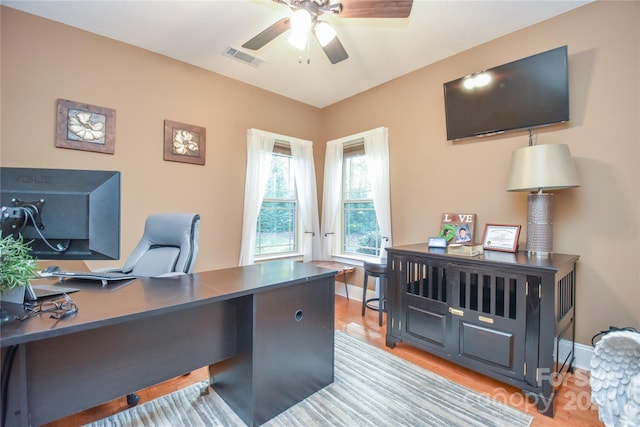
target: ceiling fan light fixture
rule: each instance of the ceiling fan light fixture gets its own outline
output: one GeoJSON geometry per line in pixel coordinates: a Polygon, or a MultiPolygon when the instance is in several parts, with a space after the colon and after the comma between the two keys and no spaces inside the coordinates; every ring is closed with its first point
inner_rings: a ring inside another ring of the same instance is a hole
{"type": "Polygon", "coordinates": [[[292,29],[291,33],[288,40],[290,44],[300,50],[304,50],[307,45],[308,37],[308,30],[300,30],[292,29]]]}
{"type": "Polygon", "coordinates": [[[298,30],[308,32],[311,28],[312,24],[312,20],[311,15],[306,9],[299,9],[292,12],[290,19],[291,27],[294,31],[298,30]]]}
{"type": "Polygon", "coordinates": [[[288,42],[299,49],[307,49],[307,62],[310,55],[309,37],[311,32],[321,46],[324,53],[332,64],[336,64],[350,58],[336,33],[329,23],[322,23],[317,19],[327,13],[335,17],[354,18],[407,18],[410,14],[414,0],[276,0],[272,2],[285,4],[291,12],[288,16],[282,18],[264,30],[242,45],[244,49],[257,50],[291,29],[288,42]]]}
{"type": "Polygon", "coordinates": [[[323,21],[319,21],[315,26],[314,29],[316,37],[322,47],[324,47],[332,41],[336,36],[336,32],[328,23],[323,21]]]}

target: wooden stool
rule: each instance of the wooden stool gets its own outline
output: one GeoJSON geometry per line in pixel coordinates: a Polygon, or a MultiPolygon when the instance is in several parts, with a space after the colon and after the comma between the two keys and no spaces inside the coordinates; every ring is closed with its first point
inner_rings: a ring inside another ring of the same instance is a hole
{"type": "Polygon", "coordinates": [[[382,321],[385,303],[386,302],[385,295],[386,289],[387,267],[386,262],[380,263],[368,262],[364,262],[364,280],[362,304],[362,316],[364,316],[366,307],[379,311],[379,325],[382,326],[382,321]],[[368,280],[369,276],[379,278],[379,298],[374,298],[366,299],[366,295],[368,284],[368,280]],[[369,304],[374,301],[378,301],[377,307],[369,304]]]}

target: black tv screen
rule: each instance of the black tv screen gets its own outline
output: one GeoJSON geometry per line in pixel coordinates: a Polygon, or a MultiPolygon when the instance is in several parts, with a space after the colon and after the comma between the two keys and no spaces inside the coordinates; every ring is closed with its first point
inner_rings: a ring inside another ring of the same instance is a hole
{"type": "Polygon", "coordinates": [[[482,136],[515,130],[528,129],[569,121],[569,95],[567,46],[563,46],[461,78],[444,84],[444,90],[447,140],[455,140],[477,136],[482,136]]]}

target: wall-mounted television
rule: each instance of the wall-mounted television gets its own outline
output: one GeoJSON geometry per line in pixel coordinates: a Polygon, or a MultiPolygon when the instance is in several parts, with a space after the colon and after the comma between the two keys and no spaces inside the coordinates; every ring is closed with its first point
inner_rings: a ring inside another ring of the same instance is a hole
{"type": "Polygon", "coordinates": [[[77,260],[120,259],[120,172],[113,171],[23,168],[0,167],[0,214],[2,237],[22,235],[25,241],[30,242],[31,254],[38,259],[64,259],[77,260]]]}
{"type": "Polygon", "coordinates": [[[557,48],[444,83],[444,92],[447,140],[457,140],[470,137],[483,136],[524,129],[530,129],[569,121],[569,93],[567,45],[557,48]]]}

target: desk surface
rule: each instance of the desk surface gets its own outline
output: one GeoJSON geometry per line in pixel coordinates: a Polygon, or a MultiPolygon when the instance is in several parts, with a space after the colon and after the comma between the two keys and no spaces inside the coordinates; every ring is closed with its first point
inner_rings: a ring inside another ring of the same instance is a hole
{"type": "Polygon", "coordinates": [[[78,314],[59,320],[52,319],[45,313],[24,321],[14,321],[2,326],[1,347],[16,345],[117,324],[141,318],[154,316],[181,309],[239,297],[307,281],[311,277],[334,276],[333,272],[312,265],[286,261],[277,261],[242,267],[236,267],[167,278],[140,278],[136,280],[124,282],[115,282],[103,287],[97,282],[67,280],[62,284],[82,289],[70,295],[79,307],[78,314]]]}
{"type": "Polygon", "coordinates": [[[286,261],[276,261],[256,265],[224,269],[168,278],[140,278],[124,283],[114,283],[103,288],[99,283],[67,279],[64,283],[82,289],[70,295],[80,308],[77,314],[60,320],[52,319],[45,313],[24,321],[14,321],[2,327],[1,348],[3,362],[3,378],[10,378],[6,386],[8,425],[40,425],[133,392],[203,366],[209,366],[211,384],[248,426],[259,425],[333,381],[334,293],[333,281],[335,272],[308,264],[286,261]]]}

